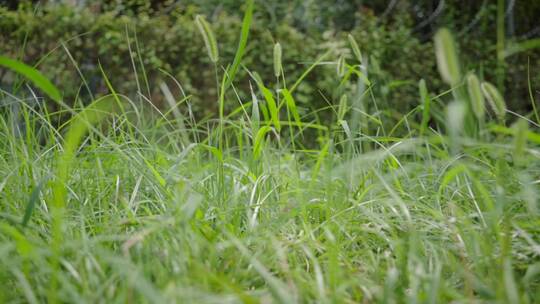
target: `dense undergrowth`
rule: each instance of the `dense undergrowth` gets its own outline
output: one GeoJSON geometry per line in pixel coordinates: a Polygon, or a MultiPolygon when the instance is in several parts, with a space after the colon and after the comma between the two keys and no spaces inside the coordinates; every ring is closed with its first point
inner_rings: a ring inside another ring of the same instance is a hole
{"type": "Polygon", "coordinates": [[[248,66],[241,65],[248,37],[251,10],[248,6],[238,49],[232,64],[222,67],[211,27],[201,16],[195,21],[207,46],[210,72],[216,75],[216,115],[199,119],[192,115],[189,95],[173,94],[165,83],[159,89],[168,106],[157,108],[142,91],[138,100],[131,100],[110,84],[106,65],[100,71],[110,93],[88,105],[68,106],[60,91],[38,71],[18,61],[0,57],[0,65],[22,79],[18,92],[31,92],[27,100],[2,89],[2,100],[9,100],[0,121],[0,302],[133,303],[238,303],[306,303],[387,303],[484,302],[533,303],[540,295],[540,220],[538,209],[540,174],[540,140],[538,111],[519,114],[508,111],[505,100],[495,87],[472,73],[463,73],[451,34],[443,28],[435,37],[435,52],[442,80],[449,86],[445,92],[432,92],[423,79],[418,84],[417,104],[411,112],[399,115],[378,103],[373,93],[375,85],[366,71],[367,58],[352,35],[344,42],[352,56],[336,58],[324,54],[296,78],[287,77],[283,69],[281,44],[273,47],[273,70],[265,78],[276,78],[270,87],[248,66]],[[337,103],[308,113],[298,113],[295,97],[296,91],[312,70],[331,64],[335,70],[337,103]],[[249,77],[251,96],[234,98],[236,75],[249,77]],[[51,111],[40,102],[42,94],[58,103],[59,111],[51,111]],[[58,116],[70,117],[57,127],[58,116]],[[331,118],[322,123],[321,112],[331,118]]]}

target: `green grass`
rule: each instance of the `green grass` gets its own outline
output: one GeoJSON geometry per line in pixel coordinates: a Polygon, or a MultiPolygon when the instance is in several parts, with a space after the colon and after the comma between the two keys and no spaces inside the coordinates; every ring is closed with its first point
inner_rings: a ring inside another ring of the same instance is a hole
{"type": "MultiPolygon", "coordinates": [[[[54,113],[2,90],[1,96],[20,111],[5,111],[0,121],[0,302],[129,303],[298,303],[486,302],[533,303],[540,297],[540,217],[537,210],[540,180],[540,136],[537,122],[521,119],[515,127],[504,125],[517,117],[497,118],[490,111],[478,121],[469,109],[464,80],[456,71],[449,92],[428,92],[427,81],[420,82],[419,106],[410,113],[396,113],[389,109],[378,109],[358,45],[352,40],[355,65],[347,65],[348,73],[336,78],[336,99],[328,108],[300,114],[294,99],[294,88],[330,54],[323,55],[296,81],[281,75],[280,87],[268,88],[254,71],[252,100],[231,99],[233,75],[222,74],[216,66],[221,91],[219,120],[212,117],[197,121],[184,114],[189,98],[174,96],[164,87],[171,109],[137,108],[129,99],[114,92],[85,108],[62,106],[54,113]],[[56,128],[56,120],[72,113],[74,118],[56,128]],[[322,120],[321,111],[334,118],[322,120]]],[[[54,92],[35,70],[9,60],[28,79],[54,92]]],[[[453,54],[451,65],[459,65],[453,54]]],[[[437,60],[445,62],[443,51],[437,60]]]]}

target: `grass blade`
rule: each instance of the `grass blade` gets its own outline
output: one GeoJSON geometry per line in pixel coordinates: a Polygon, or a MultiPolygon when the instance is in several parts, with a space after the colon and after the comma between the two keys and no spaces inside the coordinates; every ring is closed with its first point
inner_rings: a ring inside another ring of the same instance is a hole
{"type": "Polygon", "coordinates": [[[254,1],[252,0],[248,0],[245,15],[244,15],[239,43],[236,54],[231,67],[228,72],[227,81],[224,87],[228,88],[233,81],[235,77],[239,67],[244,54],[247,43],[252,20],[254,1]]]}
{"type": "Polygon", "coordinates": [[[21,223],[23,227],[26,227],[30,219],[36,204],[39,199],[40,194],[43,187],[46,181],[47,180],[43,180],[34,188],[31,194],[25,209],[25,212],[22,220],[21,223]]]}
{"type": "Polygon", "coordinates": [[[259,81],[258,85],[268,105],[268,107],[270,118],[274,125],[278,131],[279,132],[281,128],[281,125],[279,119],[279,110],[276,102],[271,91],[267,88],[260,82],[259,81]]]}
{"type": "Polygon", "coordinates": [[[295,121],[298,126],[299,126],[300,130],[302,130],[301,125],[302,124],[300,116],[297,110],[296,104],[294,99],[292,95],[288,89],[285,88],[280,91],[283,95],[286,102],[286,104],[288,108],[292,114],[295,121]]]}
{"type": "Polygon", "coordinates": [[[268,126],[263,126],[258,131],[254,140],[253,149],[254,159],[259,159],[264,143],[265,135],[272,130],[272,128],[268,126]]]}
{"type": "Polygon", "coordinates": [[[12,70],[17,73],[25,77],[31,81],[34,85],[40,89],[45,93],[52,99],[58,102],[61,100],[61,95],[58,89],[53,85],[51,81],[44,76],[37,70],[32,67],[25,64],[16,60],[11,59],[0,55],[0,65],[12,70]]]}

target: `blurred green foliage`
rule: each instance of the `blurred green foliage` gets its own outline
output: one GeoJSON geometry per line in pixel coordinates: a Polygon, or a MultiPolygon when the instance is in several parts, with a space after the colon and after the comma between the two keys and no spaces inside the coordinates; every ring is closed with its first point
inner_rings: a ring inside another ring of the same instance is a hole
{"type": "MultiPolygon", "coordinates": [[[[214,73],[193,19],[198,12],[206,15],[216,33],[222,58],[219,64],[225,66],[231,62],[236,50],[241,23],[242,0],[226,0],[147,1],[139,0],[116,1],[11,1],[0,7],[0,53],[36,66],[62,89],[67,103],[80,99],[87,103],[91,95],[100,95],[108,92],[97,64],[102,65],[118,92],[137,99],[138,91],[158,105],[163,104],[158,83],[165,80],[173,90],[175,85],[163,70],[174,76],[192,98],[194,111],[200,116],[216,112],[216,89],[214,73]],[[75,63],[86,80],[91,93],[85,87],[75,63]]],[[[493,80],[496,69],[495,31],[496,7],[488,1],[480,2],[444,1],[442,9],[439,1],[367,1],[357,0],[313,1],[256,1],[256,11],[247,51],[243,64],[249,69],[258,72],[269,86],[273,84],[272,48],[278,40],[283,47],[283,64],[287,80],[292,83],[324,50],[332,49],[330,63],[343,55],[352,59],[345,34],[351,32],[359,43],[364,54],[369,57],[369,72],[377,102],[391,105],[393,110],[403,112],[418,104],[416,81],[424,77],[430,90],[439,92],[445,89],[436,70],[431,40],[432,32],[441,25],[450,26],[457,34],[464,70],[476,70],[484,79],[493,80]]],[[[527,86],[527,67],[534,71],[540,67],[540,53],[534,50],[509,57],[507,61],[506,96],[513,110],[527,110],[530,105],[527,86]]],[[[321,107],[330,102],[337,104],[339,96],[334,96],[338,82],[333,63],[315,69],[296,91],[296,98],[304,110],[321,107]]],[[[539,31],[534,20],[540,10],[539,3],[509,9],[507,28],[508,41],[538,37],[539,31]]],[[[249,81],[242,69],[237,79],[240,95],[249,94],[249,81]]],[[[540,75],[534,72],[531,76],[533,85],[540,83],[540,75]]],[[[0,71],[1,80],[6,71],[0,71]]]]}

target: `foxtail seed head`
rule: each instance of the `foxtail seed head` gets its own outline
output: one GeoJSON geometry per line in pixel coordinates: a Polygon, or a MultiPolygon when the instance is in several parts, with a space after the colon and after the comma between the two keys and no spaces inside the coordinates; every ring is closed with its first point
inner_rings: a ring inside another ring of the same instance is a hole
{"type": "Polygon", "coordinates": [[[441,28],[435,35],[434,40],[437,63],[438,68],[442,78],[445,82],[453,86],[457,85],[461,79],[459,63],[454,40],[449,30],[445,28],[441,28]]]}
{"type": "Polygon", "coordinates": [[[355,39],[354,38],[351,34],[348,34],[348,39],[351,47],[355,56],[360,63],[362,63],[362,55],[359,47],[355,39]]]}
{"type": "Polygon", "coordinates": [[[279,77],[282,71],[282,49],[280,44],[279,42],[274,45],[273,54],[274,73],[275,77],[279,77]]]}
{"type": "Polygon", "coordinates": [[[485,115],[485,101],[478,78],[475,74],[469,74],[467,77],[467,87],[468,93],[471,103],[471,107],[474,114],[478,120],[483,120],[485,115]]]}
{"type": "Polygon", "coordinates": [[[202,15],[198,15],[195,17],[195,21],[200,32],[203,37],[205,45],[207,49],[210,59],[213,63],[217,63],[219,59],[219,53],[217,43],[214,35],[209,24],[202,15]]]}
{"type": "Polygon", "coordinates": [[[345,75],[346,65],[345,57],[342,54],[338,59],[336,68],[337,76],[341,78],[342,77],[345,75]]]}
{"type": "Polygon", "coordinates": [[[499,120],[503,120],[506,112],[506,105],[505,101],[503,97],[500,93],[495,86],[488,82],[483,82],[481,85],[482,92],[488,101],[492,109],[495,113],[499,120]]]}
{"type": "Polygon", "coordinates": [[[348,111],[348,98],[346,94],[345,94],[341,96],[339,105],[338,110],[338,121],[343,120],[345,116],[348,111]]]}

